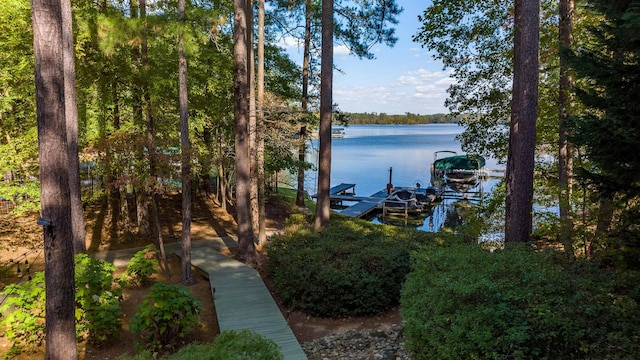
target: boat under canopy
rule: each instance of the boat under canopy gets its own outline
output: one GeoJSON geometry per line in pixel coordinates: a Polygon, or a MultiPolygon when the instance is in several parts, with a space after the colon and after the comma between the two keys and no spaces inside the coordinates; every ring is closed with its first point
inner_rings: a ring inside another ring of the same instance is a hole
{"type": "Polygon", "coordinates": [[[486,161],[482,156],[476,155],[459,155],[452,151],[440,151],[435,154],[436,158],[431,166],[431,181],[432,185],[441,187],[445,185],[457,192],[465,192],[476,186],[479,180],[479,172],[485,165],[486,161]],[[453,155],[438,159],[437,157],[439,153],[451,153],[453,155]]]}
{"type": "Polygon", "coordinates": [[[486,161],[482,156],[476,155],[456,155],[434,160],[434,168],[437,170],[441,170],[446,172],[455,171],[474,171],[479,170],[485,166],[486,161]]]}

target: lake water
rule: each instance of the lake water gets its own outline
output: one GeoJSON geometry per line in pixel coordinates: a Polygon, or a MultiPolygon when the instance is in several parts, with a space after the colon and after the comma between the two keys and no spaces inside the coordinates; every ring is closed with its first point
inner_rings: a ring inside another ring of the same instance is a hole
{"type": "MultiPolygon", "coordinates": [[[[464,129],[456,124],[428,124],[426,125],[353,125],[345,128],[346,137],[332,139],[331,187],[343,183],[354,183],[357,196],[369,196],[383,189],[389,181],[389,169],[392,168],[392,183],[397,187],[410,187],[419,182],[423,187],[430,185],[430,166],[434,160],[435,152],[445,150],[455,151],[462,154],[459,142],[455,138],[464,129]]],[[[458,199],[448,199],[414,219],[384,219],[376,215],[371,221],[405,224],[427,231],[436,231],[448,222],[463,220],[459,217],[467,206],[458,199]]],[[[317,184],[317,172],[308,172],[305,186],[309,193],[316,194],[317,184]]],[[[318,143],[315,139],[311,146],[316,150],[310,152],[307,160],[317,166],[317,151],[318,143]]],[[[490,191],[498,180],[483,182],[478,190],[490,191]]],[[[487,159],[486,169],[500,169],[504,167],[492,159],[487,159]]]]}

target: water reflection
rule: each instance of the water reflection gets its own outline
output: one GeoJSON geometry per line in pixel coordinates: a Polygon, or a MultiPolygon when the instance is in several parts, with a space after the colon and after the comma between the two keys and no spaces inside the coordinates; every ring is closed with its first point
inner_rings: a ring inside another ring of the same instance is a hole
{"type": "MultiPolygon", "coordinates": [[[[385,188],[390,176],[389,168],[392,168],[392,183],[397,187],[410,187],[418,183],[431,184],[430,167],[437,151],[450,150],[462,153],[459,143],[455,138],[463,129],[456,124],[430,124],[428,125],[358,125],[345,128],[345,138],[332,139],[332,155],[331,186],[347,183],[356,184],[356,192],[358,196],[369,196],[385,188]]],[[[452,227],[463,222],[465,210],[473,199],[463,197],[452,192],[447,194],[443,201],[432,206],[421,213],[406,218],[397,216],[383,215],[381,210],[374,213],[371,220],[376,223],[389,223],[395,225],[411,227],[425,231],[437,231],[443,227],[452,227]]],[[[474,190],[480,199],[497,184],[497,180],[481,181],[474,190]]],[[[317,173],[308,171],[305,186],[309,193],[316,194],[317,173]]],[[[307,160],[317,165],[317,151],[310,151],[307,160]]],[[[499,167],[494,159],[487,159],[486,168],[495,169],[499,167]]],[[[312,148],[317,149],[317,140],[312,143],[312,148]]]]}
{"type": "Polygon", "coordinates": [[[376,211],[367,218],[374,223],[379,224],[385,224],[417,229],[424,231],[434,232],[447,229],[454,230],[464,224],[470,210],[476,200],[454,199],[445,199],[441,202],[435,203],[418,214],[411,214],[405,217],[404,214],[385,214],[381,211],[376,211]]]}

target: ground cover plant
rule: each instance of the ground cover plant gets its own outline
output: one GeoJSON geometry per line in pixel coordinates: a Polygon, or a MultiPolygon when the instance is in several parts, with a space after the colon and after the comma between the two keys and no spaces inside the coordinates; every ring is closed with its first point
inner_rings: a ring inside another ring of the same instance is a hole
{"type": "Polygon", "coordinates": [[[438,242],[445,243],[444,236],[384,225],[378,225],[362,220],[346,218],[334,214],[331,224],[320,232],[313,230],[306,219],[300,216],[290,219],[286,233],[273,238],[267,250],[269,255],[268,270],[274,285],[275,291],[285,304],[314,316],[330,317],[364,315],[376,314],[387,310],[398,303],[401,287],[406,275],[410,270],[410,253],[421,245],[434,244],[438,242]]]}
{"type": "MultiPolygon", "coordinates": [[[[160,360],[191,360],[195,359],[202,360],[280,360],[284,358],[276,343],[271,340],[267,339],[253,331],[248,330],[236,331],[229,330],[223,332],[218,335],[213,343],[209,344],[190,344],[185,346],[175,353],[162,356],[160,360]]],[[[156,358],[150,351],[143,351],[133,357],[126,357],[120,359],[122,360],[146,360],[156,358]]]]}
{"type": "Polygon", "coordinates": [[[152,244],[147,246],[142,250],[136,252],[128,264],[126,270],[119,279],[121,286],[139,286],[148,283],[157,272],[156,267],[157,263],[156,259],[157,253],[156,247],[152,244]]]}
{"type": "Polygon", "coordinates": [[[416,359],[533,359],[634,359],[640,352],[640,336],[637,331],[640,326],[640,296],[633,273],[617,273],[599,268],[584,260],[567,265],[564,256],[551,250],[540,252],[524,245],[491,253],[476,246],[461,245],[445,249],[435,248],[424,249],[414,256],[414,271],[408,276],[402,291],[401,313],[405,321],[405,334],[409,348],[414,351],[416,359]]]}
{"type": "Polygon", "coordinates": [[[139,305],[131,324],[131,330],[139,335],[145,348],[153,350],[165,349],[170,346],[174,345],[201,324],[199,316],[202,304],[194,297],[185,286],[169,284],[160,282],[153,285],[148,299],[139,305]]]}
{"type": "MultiPolygon", "coordinates": [[[[77,254],[75,260],[76,322],[76,334],[79,339],[85,338],[92,343],[99,343],[119,333],[120,327],[119,318],[121,314],[120,307],[121,294],[120,289],[114,287],[113,274],[115,267],[110,263],[90,258],[85,254],[77,254]]],[[[3,314],[2,321],[5,331],[5,336],[11,341],[12,345],[9,355],[13,355],[34,350],[44,342],[45,336],[45,285],[43,272],[36,272],[32,279],[20,284],[12,284],[7,286],[1,294],[6,299],[0,308],[3,314]]]]}

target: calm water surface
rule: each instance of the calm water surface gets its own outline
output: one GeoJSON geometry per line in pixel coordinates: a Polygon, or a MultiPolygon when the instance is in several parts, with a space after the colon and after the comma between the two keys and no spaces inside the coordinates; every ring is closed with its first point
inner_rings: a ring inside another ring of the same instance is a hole
{"type": "MultiPolygon", "coordinates": [[[[392,183],[397,187],[405,187],[414,186],[418,182],[426,186],[430,180],[430,166],[434,159],[434,152],[444,150],[452,150],[461,154],[460,144],[454,138],[464,129],[456,124],[430,124],[426,125],[353,125],[345,128],[346,137],[332,139],[331,187],[343,183],[354,183],[357,196],[367,196],[384,189],[389,180],[389,169],[392,168],[392,183]]],[[[461,221],[460,217],[465,208],[459,201],[447,200],[418,218],[407,221],[407,226],[411,226],[427,231],[434,231],[445,225],[446,221],[461,221]]],[[[305,186],[310,193],[315,193],[317,186],[317,172],[308,172],[305,186]]],[[[487,159],[486,169],[504,168],[491,159],[487,159]]],[[[312,151],[307,160],[317,166],[317,151],[312,151]]],[[[484,192],[489,191],[497,181],[490,181],[481,185],[484,192]]],[[[372,219],[375,222],[391,222],[380,217],[372,219]]],[[[316,139],[311,145],[317,150],[318,143],[316,139]]],[[[401,225],[405,223],[404,219],[396,219],[401,225]]]]}

